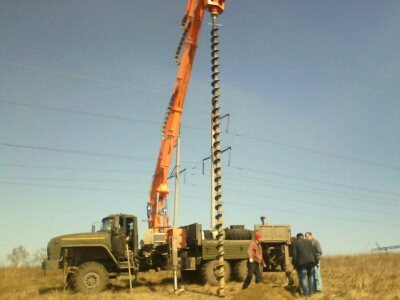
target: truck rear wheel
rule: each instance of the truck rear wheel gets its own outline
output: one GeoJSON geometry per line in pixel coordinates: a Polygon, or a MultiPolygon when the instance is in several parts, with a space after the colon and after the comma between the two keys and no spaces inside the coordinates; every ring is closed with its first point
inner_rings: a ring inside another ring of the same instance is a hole
{"type": "Polygon", "coordinates": [[[74,285],[76,290],[83,293],[87,294],[91,294],[98,293],[104,290],[108,282],[109,277],[107,271],[104,266],[98,263],[93,262],[89,262],[82,265],[77,271],[74,275],[74,285]]]}
{"type": "MultiPolygon", "coordinates": [[[[234,266],[233,273],[233,275],[236,281],[243,282],[244,282],[248,274],[247,261],[248,260],[240,260],[242,261],[238,261],[234,266]]],[[[263,273],[263,267],[261,263],[259,266],[261,274],[263,273]]]]}
{"type": "MultiPolygon", "coordinates": [[[[201,269],[201,271],[202,279],[203,283],[208,283],[211,285],[216,286],[219,284],[218,280],[216,276],[217,269],[216,268],[218,264],[218,260],[212,260],[214,261],[209,261],[204,264],[201,269]]],[[[231,269],[230,264],[226,261],[224,261],[224,276],[225,282],[229,281],[231,277],[231,269]]]]}
{"type": "Polygon", "coordinates": [[[236,281],[240,282],[244,282],[245,278],[246,279],[248,272],[247,264],[247,260],[243,260],[236,262],[233,268],[233,275],[236,281]]]}
{"type": "Polygon", "coordinates": [[[181,277],[183,281],[183,282],[188,283],[194,283],[199,282],[199,274],[198,270],[181,270],[180,273],[181,273],[181,277]]]}

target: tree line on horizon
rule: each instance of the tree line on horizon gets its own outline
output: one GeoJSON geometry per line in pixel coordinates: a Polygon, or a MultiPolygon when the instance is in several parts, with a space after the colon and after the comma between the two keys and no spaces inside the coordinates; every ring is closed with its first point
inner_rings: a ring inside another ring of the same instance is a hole
{"type": "Polygon", "coordinates": [[[10,254],[7,255],[7,262],[9,263],[8,266],[17,267],[31,267],[40,266],[43,260],[46,256],[47,255],[46,250],[45,248],[41,248],[36,250],[32,255],[28,252],[24,246],[18,246],[20,247],[13,248],[10,254]]]}

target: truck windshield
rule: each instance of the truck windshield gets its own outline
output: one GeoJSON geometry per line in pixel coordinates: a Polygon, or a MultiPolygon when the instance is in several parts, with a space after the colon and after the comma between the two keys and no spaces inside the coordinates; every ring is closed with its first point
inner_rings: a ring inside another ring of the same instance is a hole
{"type": "Polygon", "coordinates": [[[103,219],[102,224],[100,230],[101,231],[109,231],[111,228],[111,224],[113,219],[111,218],[106,218],[108,219],[103,219]]]}

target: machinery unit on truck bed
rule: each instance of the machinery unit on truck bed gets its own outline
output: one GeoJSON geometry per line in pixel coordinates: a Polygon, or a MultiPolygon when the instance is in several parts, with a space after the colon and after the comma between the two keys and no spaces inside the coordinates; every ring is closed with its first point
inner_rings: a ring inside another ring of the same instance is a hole
{"type": "MultiPolygon", "coordinates": [[[[232,279],[243,282],[247,274],[247,262],[248,258],[247,251],[251,241],[254,239],[256,233],[262,233],[262,238],[261,243],[263,251],[263,257],[268,267],[262,269],[266,272],[285,271],[290,263],[289,250],[291,240],[291,230],[289,225],[282,225],[262,224],[260,225],[255,225],[253,230],[244,229],[244,225],[235,225],[225,229],[224,254],[225,266],[224,264],[226,282],[232,279]]],[[[214,273],[217,262],[215,259],[217,256],[217,242],[209,230],[202,231],[201,224],[194,223],[183,228],[186,233],[187,247],[179,252],[180,264],[182,279],[199,278],[204,283],[208,282],[212,285],[217,285],[218,281],[214,273]]]]}

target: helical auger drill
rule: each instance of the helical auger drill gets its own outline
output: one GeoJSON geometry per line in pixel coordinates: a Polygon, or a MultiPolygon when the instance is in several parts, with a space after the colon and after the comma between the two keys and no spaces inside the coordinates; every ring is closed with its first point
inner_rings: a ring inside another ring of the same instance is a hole
{"type": "Polygon", "coordinates": [[[217,237],[218,241],[218,262],[216,274],[219,282],[219,296],[223,297],[225,295],[224,290],[225,286],[224,273],[224,239],[223,220],[222,215],[223,211],[222,206],[222,184],[221,159],[220,128],[219,95],[220,97],[219,88],[219,59],[217,14],[212,14],[212,25],[213,27],[211,31],[212,53],[211,52],[212,60],[211,59],[212,67],[212,95],[213,93],[212,102],[212,152],[214,178],[215,186],[215,192],[216,227],[218,231],[217,237]]]}

